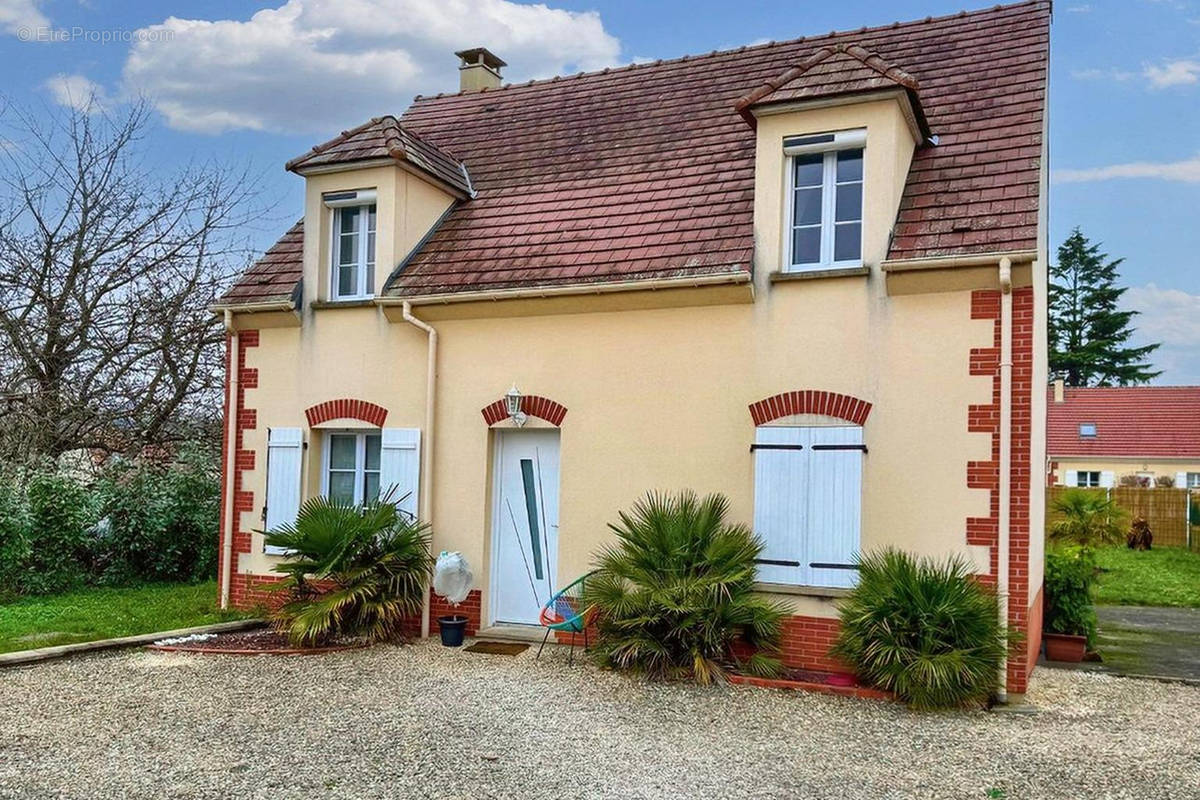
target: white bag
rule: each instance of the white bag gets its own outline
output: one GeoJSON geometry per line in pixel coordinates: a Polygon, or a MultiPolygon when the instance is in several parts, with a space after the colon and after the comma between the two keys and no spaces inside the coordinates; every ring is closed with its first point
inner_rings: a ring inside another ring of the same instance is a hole
{"type": "Polygon", "coordinates": [[[473,579],[473,575],[466,560],[460,552],[452,552],[442,551],[436,561],[433,582],[433,590],[439,595],[443,597],[452,605],[457,605],[466,599],[471,589],[473,579]]]}

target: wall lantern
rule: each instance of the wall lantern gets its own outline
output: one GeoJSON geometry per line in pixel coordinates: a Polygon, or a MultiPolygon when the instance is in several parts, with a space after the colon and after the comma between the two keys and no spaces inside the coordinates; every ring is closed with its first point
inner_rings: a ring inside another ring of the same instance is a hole
{"type": "Polygon", "coordinates": [[[515,383],[505,396],[506,404],[506,408],[510,417],[518,427],[522,427],[527,421],[527,416],[521,409],[522,396],[515,383]]]}

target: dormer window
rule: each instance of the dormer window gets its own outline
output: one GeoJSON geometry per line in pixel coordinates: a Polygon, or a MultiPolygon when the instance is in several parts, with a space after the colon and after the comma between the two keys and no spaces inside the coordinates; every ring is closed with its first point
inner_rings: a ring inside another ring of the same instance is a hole
{"type": "Polygon", "coordinates": [[[862,130],[784,138],[783,144],[788,166],[788,200],[785,251],[787,271],[798,271],[862,266],[863,158],[866,133],[862,130]]]}
{"type": "Polygon", "coordinates": [[[335,301],[366,299],[373,296],[376,241],[376,208],[374,191],[359,191],[324,195],[324,201],[332,210],[332,259],[330,285],[330,298],[335,301]]]}
{"type": "Polygon", "coordinates": [[[1087,422],[1085,423],[1080,423],[1078,427],[1080,438],[1095,438],[1097,435],[1097,423],[1087,422]]]}

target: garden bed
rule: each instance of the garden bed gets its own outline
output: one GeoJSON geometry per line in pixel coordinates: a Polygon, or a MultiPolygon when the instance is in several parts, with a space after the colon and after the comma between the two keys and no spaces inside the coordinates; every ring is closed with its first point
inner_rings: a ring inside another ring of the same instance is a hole
{"type": "Polygon", "coordinates": [[[803,670],[785,670],[779,678],[768,678],[739,674],[730,674],[729,679],[732,684],[775,689],[794,690],[878,700],[895,700],[891,693],[858,684],[853,676],[842,673],[831,673],[803,670]]]}
{"type": "Polygon", "coordinates": [[[272,630],[256,630],[216,634],[202,634],[172,639],[166,639],[147,645],[146,649],[164,652],[181,652],[205,654],[238,655],[313,655],[366,648],[368,643],[355,640],[340,641],[318,647],[296,647],[284,635],[272,630]]]}

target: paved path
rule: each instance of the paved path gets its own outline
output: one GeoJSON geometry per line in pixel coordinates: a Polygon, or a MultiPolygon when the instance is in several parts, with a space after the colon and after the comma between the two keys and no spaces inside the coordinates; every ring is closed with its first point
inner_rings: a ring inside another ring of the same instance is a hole
{"type": "Polygon", "coordinates": [[[1100,630],[1098,648],[1105,661],[1101,664],[1088,666],[1096,671],[1181,678],[1200,681],[1200,609],[1123,606],[1097,606],[1100,630]]]}

